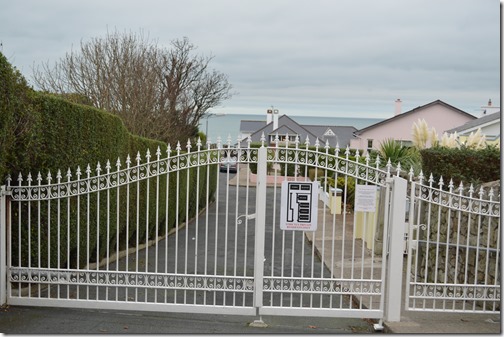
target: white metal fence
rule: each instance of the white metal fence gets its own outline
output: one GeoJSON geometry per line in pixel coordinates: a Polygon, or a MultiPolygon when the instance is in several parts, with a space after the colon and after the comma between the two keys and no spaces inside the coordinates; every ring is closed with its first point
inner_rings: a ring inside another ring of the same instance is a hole
{"type": "MultiPolygon", "coordinates": [[[[9,181],[0,194],[0,244],[7,249],[7,254],[0,254],[0,293],[2,302],[14,305],[32,305],[257,315],[302,315],[400,319],[402,279],[396,276],[403,273],[403,241],[405,218],[406,180],[399,178],[400,168],[393,173],[389,164],[383,171],[379,161],[331,148],[298,141],[281,143],[277,137],[274,143],[242,147],[218,143],[216,148],[188,143],[184,152],[179,144],[173,151],[169,146],[163,153],[158,149],[153,159],[150,153],[112,165],[56,174],[19,176],[17,181],[9,181]],[[283,180],[320,182],[316,230],[280,230],[281,188],[283,180]],[[355,195],[360,186],[372,187],[375,209],[356,211],[355,195]],[[233,156],[237,161],[237,173],[231,172],[232,166],[219,166],[233,156]],[[330,189],[334,181],[340,189],[330,189]]],[[[437,310],[440,302],[444,310],[476,310],[483,301],[485,310],[500,310],[496,302],[500,297],[500,237],[489,233],[500,233],[500,210],[495,194],[490,193],[488,202],[462,194],[426,186],[422,181],[411,184],[411,192],[408,279],[407,309],[437,310]],[[479,299],[461,307],[449,298],[454,296],[465,300],[474,295],[479,299]],[[454,251],[457,263],[453,272],[449,259],[437,258],[454,251]],[[470,276],[469,261],[476,261],[476,277],[470,276]],[[447,226],[439,224],[445,213],[441,208],[448,210],[447,226]],[[450,232],[446,239],[440,239],[444,227],[450,232]],[[463,214],[472,212],[477,214],[466,219],[463,214]],[[473,243],[472,233],[482,240],[473,243]],[[454,271],[458,281],[450,280],[454,271]]]]}
{"type": "Polygon", "coordinates": [[[501,272],[500,241],[501,231],[499,190],[481,187],[476,191],[472,185],[465,189],[462,183],[456,188],[452,182],[445,186],[442,179],[436,184],[431,176],[426,183],[421,175],[418,182],[412,182],[411,193],[410,223],[408,265],[408,284],[405,305],[408,310],[421,311],[438,311],[488,313],[500,311],[500,288],[501,272]]]}

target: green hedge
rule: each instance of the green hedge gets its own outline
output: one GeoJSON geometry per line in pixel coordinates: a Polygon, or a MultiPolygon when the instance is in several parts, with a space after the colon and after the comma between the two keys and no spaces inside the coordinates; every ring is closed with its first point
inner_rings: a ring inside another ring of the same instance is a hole
{"type": "MultiPolygon", "coordinates": [[[[175,173],[170,174],[168,214],[166,210],[166,196],[167,176],[161,176],[159,182],[154,178],[131,184],[129,188],[129,198],[125,198],[126,187],[115,188],[98,193],[92,193],[89,197],[89,225],[87,221],[87,196],[51,202],[51,212],[47,213],[47,206],[41,213],[42,225],[40,231],[42,255],[41,260],[42,266],[76,267],[78,258],[81,267],[86,261],[95,262],[105,257],[108,249],[114,251],[117,246],[117,234],[119,234],[119,249],[125,249],[127,241],[131,247],[137,244],[143,244],[163,234],[176,226],[177,214],[179,223],[185,222],[188,214],[190,219],[197,214],[195,186],[206,187],[206,168],[200,168],[200,184],[196,183],[196,168],[180,170],[178,180],[175,173]],[[56,223],[60,224],[60,243],[56,245],[58,234],[56,227],[56,223]],[[175,193],[178,188],[180,202],[177,209],[175,193]],[[159,198],[156,204],[156,184],[159,184],[159,198]],[[119,212],[117,212],[117,193],[120,193],[119,212]],[[187,199],[187,179],[189,179],[189,198],[187,199]],[[77,242],[79,237],[80,251],[77,255],[77,242]],[[128,202],[132,211],[126,213],[128,202]],[[78,221],[80,225],[79,235],[76,230],[78,221]],[[140,207],[136,215],[137,198],[140,207]],[[147,198],[151,201],[148,208],[146,202],[147,198]],[[89,244],[90,256],[86,253],[89,244]],[[156,232],[156,219],[158,223],[158,231],[156,232]],[[61,212],[57,213],[58,203],[61,212]],[[137,233],[137,220],[140,225],[137,233]],[[70,240],[67,234],[70,227],[70,240]],[[81,203],[80,211],[77,202],[81,203]],[[191,207],[187,210],[186,203],[191,207]]],[[[20,172],[43,172],[44,181],[49,170],[55,183],[58,168],[62,168],[62,181],[66,181],[66,170],[70,167],[75,180],[75,168],[80,165],[84,179],[86,164],[91,163],[92,176],[96,175],[96,163],[101,162],[102,174],[106,173],[106,161],[110,158],[112,168],[111,172],[115,171],[116,159],[120,158],[124,169],[127,155],[131,154],[132,166],[136,164],[136,153],[140,152],[142,158],[141,163],[146,163],[145,152],[150,149],[152,162],[158,145],[165,156],[166,147],[164,143],[150,140],[129,134],[118,117],[89,107],[76,105],[57,97],[33,92],[33,104],[38,123],[33,124],[31,133],[35,144],[24,149],[26,155],[19,158],[17,162],[20,172]]],[[[22,237],[21,264],[26,266],[29,257],[27,252],[29,236],[27,230],[28,224],[24,223],[21,229],[22,237]]],[[[31,261],[38,261],[36,246],[39,240],[39,228],[33,226],[30,231],[31,253],[31,261]]],[[[210,175],[212,179],[210,193],[211,197],[215,189],[215,173],[217,169],[215,164],[210,175]]],[[[37,222],[36,204],[32,202],[31,209],[32,225],[37,222]]],[[[200,192],[199,208],[205,207],[204,194],[200,192]]],[[[17,247],[14,247],[14,262],[19,260],[17,247]]],[[[28,205],[24,204],[22,211],[24,215],[28,214],[28,205]]],[[[16,238],[20,228],[13,227],[13,234],[16,238]]],[[[18,212],[17,208],[12,214],[15,220],[18,212]]]]}
{"type": "MultiPolygon", "coordinates": [[[[159,203],[155,204],[157,178],[131,184],[129,198],[125,198],[126,192],[125,186],[87,195],[43,202],[38,212],[38,202],[23,203],[21,208],[15,202],[12,207],[12,234],[14,239],[21,231],[21,250],[16,239],[12,241],[13,265],[38,265],[55,267],[76,266],[78,260],[81,266],[87,261],[94,262],[104,258],[108,248],[114,252],[119,237],[119,248],[124,249],[128,241],[130,247],[137,243],[141,244],[165,233],[167,223],[168,230],[176,226],[176,216],[179,223],[197,215],[195,186],[201,186],[199,208],[205,207],[206,186],[209,185],[211,199],[216,187],[217,164],[209,168],[200,168],[200,181],[197,185],[197,168],[180,170],[178,181],[175,172],[169,175],[168,201],[166,200],[167,176],[159,177],[159,203]],[[177,210],[175,196],[178,188],[180,201],[177,210]],[[138,215],[135,207],[126,207],[136,204],[138,200],[140,206],[138,215]],[[210,182],[206,181],[206,169],[210,169],[210,182]],[[38,241],[41,246],[41,257],[37,253],[38,241]],[[60,223],[59,241],[56,223],[60,223]],[[148,208],[146,202],[147,197],[152,201],[148,208]],[[77,255],[77,241],[79,241],[80,250],[77,255]],[[140,225],[136,232],[137,218],[140,225]],[[158,222],[158,230],[156,234],[156,218],[158,222]],[[89,245],[90,257],[86,256],[89,245]],[[23,216],[19,222],[19,211],[23,216]],[[35,226],[40,218],[40,226],[35,226]],[[120,197],[117,205],[118,192],[120,197]],[[107,232],[107,222],[110,226],[107,232]]],[[[52,176],[52,183],[56,182],[57,171],[61,169],[62,181],[67,181],[66,172],[70,168],[73,176],[72,180],[76,179],[76,170],[79,165],[84,179],[87,164],[91,166],[92,176],[96,175],[96,166],[99,161],[104,175],[107,160],[111,161],[111,173],[115,171],[117,158],[121,159],[123,169],[127,155],[131,155],[132,167],[136,164],[135,158],[138,151],[144,164],[147,148],[151,153],[151,162],[155,157],[155,151],[159,146],[164,158],[166,147],[164,143],[135,136],[129,133],[120,119],[112,114],[87,106],[72,103],[61,97],[33,91],[19,73],[9,64],[4,56],[0,54],[0,113],[0,178],[4,183],[8,173],[12,174],[11,186],[17,185],[17,175],[21,172],[26,183],[27,173],[32,172],[33,185],[38,184],[36,178],[39,171],[43,178],[42,184],[46,184],[48,171],[52,176]]]]}
{"type": "Polygon", "coordinates": [[[26,126],[32,123],[32,117],[30,109],[30,103],[29,94],[31,91],[26,81],[17,70],[8,63],[4,55],[0,52],[0,180],[0,185],[2,185],[7,172],[11,171],[9,164],[14,163],[19,154],[17,147],[17,143],[30,143],[30,136],[26,131],[26,126]]]}
{"type": "Polygon", "coordinates": [[[446,184],[451,178],[456,186],[461,182],[465,184],[471,183],[476,184],[498,180],[500,179],[500,151],[497,147],[491,146],[487,146],[486,148],[478,150],[467,148],[454,149],[441,147],[432,148],[421,150],[422,164],[422,169],[425,176],[429,177],[431,173],[436,181],[442,176],[446,184]]]}

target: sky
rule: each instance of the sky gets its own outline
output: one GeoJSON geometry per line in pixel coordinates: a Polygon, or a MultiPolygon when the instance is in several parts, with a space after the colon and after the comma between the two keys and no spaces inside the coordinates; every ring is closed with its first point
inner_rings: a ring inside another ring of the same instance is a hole
{"type": "Polygon", "coordinates": [[[0,50],[17,69],[31,82],[34,66],[55,62],[90,39],[105,36],[108,31],[144,33],[160,47],[169,47],[171,41],[187,37],[201,55],[213,55],[210,67],[226,74],[235,94],[210,112],[232,114],[236,113],[263,114],[272,106],[283,114],[303,116],[330,116],[339,117],[386,118],[394,116],[394,100],[401,98],[403,113],[438,99],[476,116],[491,98],[494,106],[500,104],[500,2],[496,0],[318,0],[303,1],[283,0],[91,0],[74,1],[62,0],[0,0],[0,50]]]}

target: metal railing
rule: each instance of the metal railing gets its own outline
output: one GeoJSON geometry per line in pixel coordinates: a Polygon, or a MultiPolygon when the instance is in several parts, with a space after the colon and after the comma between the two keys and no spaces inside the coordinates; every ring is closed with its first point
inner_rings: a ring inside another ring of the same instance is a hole
{"type": "Polygon", "coordinates": [[[408,310],[487,313],[500,312],[500,280],[501,276],[500,243],[501,228],[500,221],[500,197],[493,188],[480,187],[477,191],[472,185],[465,189],[462,183],[457,189],[451,181],[445,190],[442,177],[436,187],[432,175],[426,184],[421,175],[418,182],[412,182],[411,195],[413,202],[410,212],[410,240],[408,258],[408,284],[405,304],[408,310]]]}

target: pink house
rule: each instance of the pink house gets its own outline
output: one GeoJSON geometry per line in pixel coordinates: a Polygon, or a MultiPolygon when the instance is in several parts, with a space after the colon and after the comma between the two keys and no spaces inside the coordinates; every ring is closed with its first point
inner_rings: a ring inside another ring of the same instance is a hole
{"type": "Polygon", "coordinates": [[[424,119],[430,128],[434,127],[438,134],[441,136],[443,132],[475,119],[476,117],[450,105],[440,100],[437,100],[409,111],[401,113],[401,101],[399,98],[396,102],[395,116],[355,132],[356,137],[350,141],[350,147],[356,149],[364,150],[373,149],[378,149],[383,141],[389,138],[399,141],[406,145],[412,144],[412,125],[420,119],[424,119]]]}

